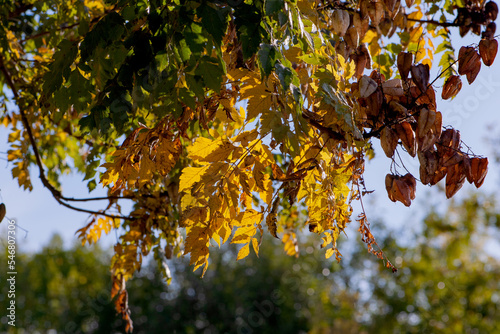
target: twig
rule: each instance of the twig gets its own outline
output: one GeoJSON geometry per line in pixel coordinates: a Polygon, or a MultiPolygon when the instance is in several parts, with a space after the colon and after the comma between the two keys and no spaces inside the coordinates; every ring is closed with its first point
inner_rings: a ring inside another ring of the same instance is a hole
{"type": "MultiPolygon", "coordinates": [[[[19,108],[21,119],[29,138],[30,144],[34,152],[35,158],[39,171],[39,177],[43,185],[48,189],[59,204],[76,211],[106,216],[112,218],[132,220],[137,218],[109,214],[107,213],[84,209],[75,207],[63,201],[86,201],[106,199],[114,199],[114,197],[102,198],[97,197],[93,199],[77,199],[64,197],[59,190],[55,189],[46,177],[42,161],[33,134],[30,124],[23,109],[19,108]]],[[[0,55],[0,69],[4,76],[8,85],[12,91],[16,100],[20,97],[10,75],[5,66],[2,55],[0,55]]]]}

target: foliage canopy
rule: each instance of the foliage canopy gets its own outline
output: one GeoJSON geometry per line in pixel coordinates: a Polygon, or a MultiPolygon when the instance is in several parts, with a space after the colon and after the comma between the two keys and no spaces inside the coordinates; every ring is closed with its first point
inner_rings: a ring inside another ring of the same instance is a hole
{"type": "MultiPolygon", "coordinates": [[[[218,1],[63,0],[41,1],[7,1],[0,9],[0,60],[3,114],[2,123],[10,129],[8,158],[12,163],[12,174],[25,189],[32,189],[29,166],[36,164],[43,184],[62,205],[91,214],[91,221],[77,232],[82,242],[95,243],[101,234],[117,228],[121,235],[112,260],[113,289],[117,310],[130,321],[125,283],[140,268],[143,256],[153,251],[166,278],[170,276],[164,260],[187,253],[194,268],[208,269],[210,243],[221,245],[228,241],[242,245],[237,260],[259,251],[266,223],[270,235],[282,239],[286,254],[298,255],[297,232],[303,229],[322,235],[327,257],[342,258],[336,242],[352,217],[351,201],[361,200],[366,191],[363,184],[364,158],[372,156],[372,142],[376,137],[393,163],[393,171],[385,177],[389,199],[410,205],[415,196],[416,177],[397,169],[395,150],[400,146],[412,157],[419,156],[421,183],[434,185],[446,176],[446,197],[452,197],[466,180],[480,187],[486,174],[488,159],[474,155],[468,147],[464,152],[458,130],[442,127],[446,120],[437,109],[434,82],[445,79],[441,96],[447,100],[460,91],[463,75],[471,85],[483,64],[490,67],[496,55],[495,22],[499,7],[492,1],[444,0],[439,5],[432,1],[380,1],[240,0],[218,1]],[[58,176],[71,171],[81,172],[91,192],[99,184],[108,190],[107,198],[74,198],[62,193],[58,176]],[[451,40],[451,27],[458,27],[462,36],[470,32],[479,36],[477,46],[462,46],[457,54],[451,40]],[[74,202],[108,200],[109,204],[97,212],[79,208],[74,202]],[[121,212],[121,200],[133,200],[132,212],[121,212]],[[439,77],[431,81],[429,68],[440,66],[439,77]]],[[[362,238],[371,252],[384,259],[370,231],[364,213],[358,217],[362,238]]]]}

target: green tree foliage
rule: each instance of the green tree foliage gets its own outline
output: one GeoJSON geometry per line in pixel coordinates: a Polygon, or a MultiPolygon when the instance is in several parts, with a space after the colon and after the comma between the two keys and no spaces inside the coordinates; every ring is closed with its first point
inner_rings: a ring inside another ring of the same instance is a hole
{"type": "MultiPolygon", "coordinates": [[[[131,327],[125,284],[142,265],[142,257],[152,252],[167,279],[170,275],[164,259],[187,254],[194,269],[208,270],[210,245],[241,244],[235,259],[243,259],[253,252],[258,253],[267,227],[269,235],[282,240],[286,254],[298,255],[297,233],[306,229],[322,236],[326,257],[342,258],[337,242],[353,215],[351,204],[365,194],[363,175],[365,157],[372,155],[372,143],[379,139],[386,155],[393,160],[392,173],[385,178],[389,198],[409,206],[415,197],[416,177],[398,168],[396,150],[403,150],[420,161],[420,182],[433,185],[446,177],[446,197],[452,197],[466,180],[478,187],[484,182],[488,160],[463,147],[458,130],[443,127],[447,119],[438,110],[435,87],[444,80],[441,96],[445,99],[455,96],[462,86],[461,75],[472,85],[482,65],[491,66],[498,48],[495,33],[498,8],[495,2],[443,0],[439,6],[432,0],[381,1],[255,0],[205,1],[155,0],[29,0],[4,2],[0,9],[1,122],[10,130],[8,156],[14,177],[24,189],[32,189],[30,166],[36,166],[43,185],[61,205],[91,214],[91,221],[77,232],[83,242],[95,243],[103,233],[116,229],[120,235],[112,261],[113,281],[112,294],[120,311],[131,327]],[[58,177],[73,170],[82,174],[90,192],[98,186],[107,189],[106,197],[74,198],[63,192],[58,177]],[[450,28],[459,27],[460,35],[477,34],[478,45],[454,48],[450,28]],[[81,209],[78,202],[108,200],[101,211],[81,209]],[[120,203],[126,200],[135,204],[130,212],[122,212],[120,203]],[[430,67],[440,67],[436,79],[430,77],[430,67]]],[[[395,269],[377,246],[364,213],[358,217],[363,241],[390,268],[395,269]]]]}

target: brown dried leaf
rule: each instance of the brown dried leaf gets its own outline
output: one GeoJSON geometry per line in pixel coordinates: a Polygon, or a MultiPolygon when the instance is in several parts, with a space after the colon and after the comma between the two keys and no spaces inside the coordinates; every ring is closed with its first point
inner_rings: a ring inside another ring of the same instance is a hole
{"type": "Polygon", "coordinates": [[[488,159],[486,158],[472,158],[471,164],[473,177],[475,186],[478,188],[482,185],[486,176],[488,169],[488,159]]]}

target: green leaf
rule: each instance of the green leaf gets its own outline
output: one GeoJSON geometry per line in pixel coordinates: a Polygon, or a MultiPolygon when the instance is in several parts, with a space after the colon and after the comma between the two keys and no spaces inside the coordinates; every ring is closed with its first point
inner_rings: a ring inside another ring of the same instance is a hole
{"type": "Polygon", "coordinates": [[[284,66],[280,63],[276,63],[275,68],[276,68],[276,72],[284,90],[284,91],[288,91],[291,83],[293,79],[293,70],[289,68],[284,66]]]}
{"type": "Polygon", "coordinates": [[[276,52],[275,48],[271,45],[267,44],[262,44],[259,49],[258,54],[259,60],[261,65],[261,69],[265,77],[269,76],[274,68],[274,66],[276,62],[276,52]]]}
{"type": "Polygon", "coordinates": [[[266,0],[265,3],[265,11],[267,16],[273,15],[273,14],[282,10],[284,5],[284,1],[282,0],[266,0]]]}
{"type": "Polygon", "coordinates": [[[222,40],[227,28],[227,22],[226,18],[228,13],[224,10],[217,10],[206,4],[202,4],[197,10],[198,13],[201,18],[202,24],[204,28],[212,37],[215,43],[220,47],[222,40]]]}
{"type": "Polygon", "coordinates": [[[53,55],[54,60],[49,66],[50,71],[45,74],[43,80],[43,91],[45,96],[50,96],[54,92],[60,88],[63,82],[63,78],[66,79],[69,77],[71,70],[70,66],[72,65],[77,55],[77,48],[75,44],[67,40],[64,40],[59,43],[58,47],[58,51],[53,55]]]}
{"type": "Polygon", "coordinates": [[[211,89],[218,93],[220,92],[223,72],[221,64],[217,61],[219,60],[211,57],[205,56],[200,59],[199,65],[196,70],[197,75],[201,76],[206,86],[211,89]]]}

